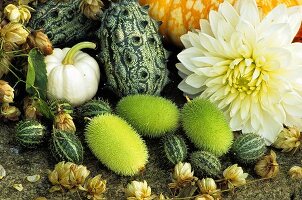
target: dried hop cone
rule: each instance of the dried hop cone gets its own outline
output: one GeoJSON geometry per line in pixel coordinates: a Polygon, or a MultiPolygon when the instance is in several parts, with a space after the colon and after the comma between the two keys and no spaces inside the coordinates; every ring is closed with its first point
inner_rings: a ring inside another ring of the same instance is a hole
{"type": "Polygon", "coordinates": [[[38,107],[37,103],[38,105],[37,99],[33,97],[25,97],[24,100],[24,104],[23,109],[25,114],[25,118],[27,119],[31,119],[34,120],[43,115],[38,111],[37,105],[38,107]]]}
{"type": "Polygon", "coordinates": [[[0,102],[3,103],[12,103],[14,99],[14,90],[8,83],[8,82],[1,80],[0,81],[0,102]]]}
{"type": "Polygon", "coordinates": [[[1,113],[0,113],[3,118],[7,120],[14,121],[18,121],[21,114],[20,110],[16,107],[15,106],[11,106],[7,103],[6,103],[1,106],[1,113]]]}
{"type": "Polygon", "coordinates": [[[246,179],[248,175],[248,173],[244,173],[242,168],[240,166],[239,168],[237,164],[235,164],[231,166],[224,170],[223,175],[227,183],[228,187],[228,188],[232,188],[238,186],[245,185],[246,183],[246,179]]]}
{"type": "Polygon", "coordinates": [[[179,162],[179,163],[175,165],[174,171],[172,175],[173,182],[169,184],[169,187],[172,188],[180,188],[185,186],[193,181],[195,177],[194,178],[194,173],[191,168],[191,164],[189,163],[185,163],[179,162]]]}
{"type": "Polygon", "coordinates": [[[93,178],[88,179],[87,183],[85,184],[85,188],[88,193],[88,194],[87,198],[90,199],[96,200],[103,199],[103,194],[106,190],[106,180],[103,180],[101,177],[101,175],[98,175],[93,178]]]}
{"type": "Polygon", "coordinates": [[[287,152],[294,151],[294,152],[300,148],[301,147],[302,135],[300,134],[300,130],[296,127],[290,127],[288,128],[284,128],[280,133],[277,138],[277,139],[274,144],[274,147],[281,149],[282,149],[282,152],[287,152]]]}
{"type": "Polygon", "coordinates": [[[279,166],[276,160],[276,155],[274,151],[272,150],[271,150],[269,155],[264,156],[261,160],[259,160],[255,166],[255,173],[264,178],[270,178],[274,177],[278,174],[279,170],[279,166]]]}
{"type": "Polygon", "coordinates": [[[12,4],[10,4],[6,6],[4,10],[4,14],[6,17],[10,22],[15,22],[26,23],[30,20],[31,16],[31,12],[29,12],[34,10],[30,7],[26,5],[22,5],[18,6],[18,7],[12,4]]]}
{"type": "Polygon", "coordinates": [[[208,194],[203,194],[198,196],[194,199],[197,200],[218,200],[216,199],[212,196],[208,194]]]}
{"type": "Polygon", "coordinates": [[[198,181],[197,184],[199,189],[202,195],[203,194],[207,194],[212,196],[216,198],[220,198],[221,194],[220,190],[216,188],[218,187],[217,186],[215,182],[212,178],[203,178],[203,179],[198,181]]]}
{"type": "Polygon", "coordinates": [[[100,0],[82,0],[80,5],[80,9],[83,14],[88,18],[95,20],[99,17],[98,16],[102,13],[102,7],[104,6],[102,1],[100,0]]]}
{"type": "Polygon", "coordinates": [[[45,34],[41,31],[32,31],[29,35],[27,39],[27,42],[30,48],[34,48],[37,47],[45,56],[49,55],[53,53],[53,47],[51,42],[46,34],[45,34]]]}
{"type": "Polygon", "coordinates": [[[143,182],[133,181],[129,184],[128,185],[125,191],[127,199],[128,200],[151,200],[157,197],[151,194],[151,189],[148,185],[146,181],[144,180],[143,182]]]}
{"type": "Polygon", "coordinates": [[[67,113],[63,112],[61,113],[59,113],[55,116],[54,123],[55,128],[60,130],[72,133],[74,133],[76,132],[76,128],[71,115],[67,113]]]}
{"type": "Polygon", "coordinates": [[[302,179],[302,167],[297,166],[293,166],[289,171],[289,175],[290,175],[292,179],[302,179]]]}
{"type": "Polygon", "coordinates": [[[77,165],[73,163],[69,162],[64,163],[64,161],[57,164],[56,163],[55,169],[51,172],[49,173],[48,177],[50,182],[54,185],[50,190],[51,192],[61,190],[61,186],[62,187],[69,190],[74,188],[78,188],[82,189],[83,187],[82,186],[90,172],[85,166],[81,165],[77,165]]]}
{"type": "Polygon", "coordinates": [[[11,62],[12,58],[11,54],[3,49],[0,49],[0,77],[1,79],[3,75],[8,73],[9,71],[10,65],[11,67],[11,62]]]}
{"type": "Polygon", "coordinates": [[[18,23],[11,22],[7,24],[1,29],[0,30],[1,36],[4,40],[6,42],[12,43],[16,45],[21,45],[25,43],[27,38],[29,34],[22,24],[18,23]]]}

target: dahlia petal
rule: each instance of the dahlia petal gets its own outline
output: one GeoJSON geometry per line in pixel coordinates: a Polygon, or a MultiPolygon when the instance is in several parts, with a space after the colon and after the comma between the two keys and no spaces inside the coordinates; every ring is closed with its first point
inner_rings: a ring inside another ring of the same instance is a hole
{"type": "Polygon", "coordinates": [[[176,67],[179,71],[180,73],[181,71],[182,76],[186,76],[185,77],[188,75],[192,74],[192,71],[188,70],[183,64],[179,63],[178,64],[177,62],[176,67]]]}
{"type": "Polygon", "coordinates": [[[241,0],[239,4],[239,11],[240,17],[246,20],[250,23],[255,27],[260,23],[260,16],[259,11],[257,5],[255,1],[247,0],[241,0]]]}
{"type": "Polygon", "coordinates": [[[240,114],[242,119],[246,119],[247,118],[249,113],[250,113],[250,101],[249,97],[247,97],[243,99],[242,102],[240,110],[240,114]]]}
{"type": "Polygon", "coordinates": [[[225,1],[224,2],[220,4],[218,11],[219,9],[219,11],[226,20],[234,27],[235,27],[239,20],[239,16],[237,12],[234,8],[229,2],[225,1]]]}
{"type": "Polygon", "coordinates": [[[274,24],[282,23],[286,23],[287,19],[288,19],[287,10],[286,6],[283,4],[281,4],[276,7],[270,12],[269,12],[257,27],[257,31],[260,33],[261,33],[268,29],[268,27],[274,24]]]}
{"type": "Polygon", "coordinates": [[[291,38],[294,39],[301,25],[302,17],[302,6],[296,6],[288,8],[288,13],[289,17],[288,21],[291,28],[292,33],[291,38]]]}
{"type": "Polygon", "coordinates": [[[191,86],[195,88],[201,88],[204,84],[204,83],[207,79],[206,77],[195,74],[192,74],[188,76],[185,80],[186,83],[191,86]]]}
{"type": "Polygon", "coordinates": [[[188,34],[185,34],[181,36],[180,39],[182,43],[186,49],[192,47],[192,45],[190,41],[189,36],[188,34]]]}
{"type": "Polygon", "coordinates": [[[202,27],[200,34],[202,33],[205,34],[209,35],[213,37],[214,37],[214,35],[211,28],[209,21],[204,19],[201,19],[200,22],[200,27],[202,27]]]}
{"type": "Polygon", "coordinates": [[[220,23],[223,19],[223,18],[220,13],[217,12],[213,10],[211,10],[209,14],[209,20],[212,32],[213,32],[215,38],[218,38],[219,37],[218,30],[217,32],[219,25],[220,27],[220,23]]]}
{"type": "Polygon", "coordinates": [[[195,88],[189,85],[184,81],[186,80],[183,80],[178,86],[179,89],[185,93],[190,95],[194,95],[198,94],[202,92],[202,89],[198,88],[195,88]]]}

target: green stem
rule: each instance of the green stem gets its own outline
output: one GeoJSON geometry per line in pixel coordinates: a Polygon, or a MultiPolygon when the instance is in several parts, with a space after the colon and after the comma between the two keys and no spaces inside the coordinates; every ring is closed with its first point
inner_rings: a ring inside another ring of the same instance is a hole
{"type": "Polygon", "coordinates": [[[74,55],[79,51],[84,48],[89,48],[94,49],[96,48],[96,44],[91,42],[83,42],[79,43],[73,46],[67,53],[64,59],[63,58],[62,64],[67,65],[72,65],[74,62],[74,55]]]}

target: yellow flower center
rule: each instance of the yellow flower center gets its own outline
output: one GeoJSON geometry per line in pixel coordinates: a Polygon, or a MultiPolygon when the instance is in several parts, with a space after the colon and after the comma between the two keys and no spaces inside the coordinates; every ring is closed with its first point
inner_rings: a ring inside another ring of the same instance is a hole
{"type": "Polygon", "coordinates": [[[249,95],[255,92],[257,93],[262,87],[263,80],[264,81],[268,79],[267,73],[263,69],[262,67],[265,60],[264,58],[259,58],[256,60],[250,58],[244,59],[246,58],[238,58],[231,62],[229,66],[223,79],[223,84],[225,85],[229,85],[231,90],[230,89],[231,93],[235,93],[237,91],[241,93],[244,93],[249,95]]]}

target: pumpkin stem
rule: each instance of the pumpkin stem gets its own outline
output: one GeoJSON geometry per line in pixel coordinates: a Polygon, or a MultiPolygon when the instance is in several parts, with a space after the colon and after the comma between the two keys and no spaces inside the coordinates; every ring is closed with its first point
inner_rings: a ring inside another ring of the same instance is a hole
{"type": "Polygon", "coordinates": [[[96,44],[91,42],[81,42],[77,44],[72,47],[67,53],[65,57],[62,62],[62,64],[67,65],[72,65],[74,62],[74,55],[79,51],[82,49],[87,48],[94,49],[96,48],[96,44]]]}

